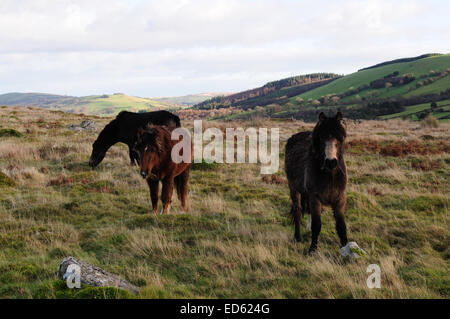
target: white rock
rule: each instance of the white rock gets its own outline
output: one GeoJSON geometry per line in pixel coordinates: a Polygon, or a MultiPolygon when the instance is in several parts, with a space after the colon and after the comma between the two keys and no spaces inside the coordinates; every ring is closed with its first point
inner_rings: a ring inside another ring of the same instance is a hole
{"type": "Polygon", "coordinates": [[[345,246],[340,249],[341,251],[342,256],[347,257],[345,256],[349,256],[352,258],[359,258],[362,256],[367,255],[367,253],[361,248],[360,248],[356,242],[348,242],[346,246],[345,246]]]}

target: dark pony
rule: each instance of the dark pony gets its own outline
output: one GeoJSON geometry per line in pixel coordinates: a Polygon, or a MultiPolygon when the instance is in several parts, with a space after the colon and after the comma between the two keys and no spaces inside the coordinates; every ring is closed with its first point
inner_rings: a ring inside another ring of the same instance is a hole
{"type": "Polygon", "coordinates": [[[167,214],[169,210],[174,186],[175,185],[177,190],[177,194],[182,206],[182,210],[186,213],[186,207],[187,187],[191,162],[183,162],[175,163],[171,158],[172,148],[181,140],[172,140],[170,130],[164,126],[154,126],[144,130],[138,130],[138,136],[137,143],[134,149],[140,155],[140,174],[147,181],[150,191],[150,195],[153,209],[153,213],[158,214],[159,181],[162,181],[162,195],[161,197],[163,204],[162,214],[167,214]]]}
{"type": "Polygon", "coordinates": [[[292,205],[290,213],[293,219],[295,230],[294,236],[296,241],[300,241],[300,220],[304,213],[308,212],[308,227],[312,218],[312,239],[309,254],[317,249],[318,239],[321,228],[321,214],[323,205],[328,205],[332,207],[336,225],[336,229],[342,246],[347,245],[347,236],[344,215],[346,200],[347,171],[344,159],[344,146],[346,135],[346,130],[342,115],[339,111],[336,116],[327,118],[322,111],[319,116],[319,120],[312,132],[300,132],[289,138],[285,151],[285,169],[288,180],[292,205]]]}
{"type": "Polygon", "coordinates": [[[169,127],[180,127],[180,121],[179,117],[167,111],[161,110],[163,111],[158,111],[143,113],[136,113],[124,111],[120,112],[115,119],[108,123],[100,133],[97,139],[93,144],[93,149],[90,157],[89,164],[92,167],[97,166],[104,158],[109,148],[118,142],[128,144],[130,161],[131,165],[134,165],[135,161],[139,164],[139,156],[132,150],[136,142],[137,134],[138,129],[144,127],[149,123],[152,123],[156,125],[165,125],[169,127]]]}

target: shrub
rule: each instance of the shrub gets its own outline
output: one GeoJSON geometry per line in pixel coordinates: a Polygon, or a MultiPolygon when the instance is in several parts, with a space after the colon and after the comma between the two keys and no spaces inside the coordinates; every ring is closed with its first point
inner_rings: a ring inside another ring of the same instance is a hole
{"type": "Polygon", "coordinates": [[[0,137],[22,137],[23,135],[23,134],[13,129],[2,129],[4,128],[0,129],[0,137]]]}
{"type": "Polygon", "coordinates": [[[275,174],[271,174],[273,175],[266,175],[262,177],[262,181],[268,184],[286,184],[288,183],[286,179],[282,177],[275,174]]]}
{"type": "Polygon", "coordinates": [[[219,163],[214,162],[210,163],[206,162],[203,158],[201,163],[192,163],[191,165],[191,169],[194,170],[199,170],[203,171],[208,170],[214,170],[219,167],[219,163]]]}
{"type": "Polygon", "coordinates": [[[55,179],[51,179],[48,183],[48,186],[60,186],[64,185],[71,184],[74,182],[72,178],[69,178],[65,176],[59,176],[59,177],[55,179]]]}
{"type": "Polygon", "coordinates": [[[0,186],[14,186],[15,184],[15,183],[12,179],[2,172],[0,170],[0,186]]]}
{"type": "Polygon", "coordinates": [[[424,127],[428,127],[437,128],[439,126],[439,122],[438,121],[434,116],[430,114],[426,118],[421,121],[421,125],[424,127]]]}

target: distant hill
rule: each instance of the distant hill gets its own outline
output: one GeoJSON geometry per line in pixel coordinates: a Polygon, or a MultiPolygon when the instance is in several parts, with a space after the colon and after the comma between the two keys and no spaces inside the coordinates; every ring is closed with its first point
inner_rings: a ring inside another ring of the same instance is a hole
{"type": "Polygon", "coordinates": [[[257,115],[278,118],[296,118],[315,122],[318,113],[322,111],[331,113],[339,110],[343,111],[345,116],[352,118],[363,118],[367,119],[381,117],[392,114],[400,114],[397,116],[415,120],[420,119],[431,113],[438,118],[446,121],[450,115],[446,101],[450,99],[450,54],[426,54],[418,57],[397,59],[392,61],[383,62],[348,75],[330,80],[317,87],[296,94],[288,95],[277,101],[273,101],[271,105],[260,103],[263,108],[249,108],[246,101],[236,103],[232,105],[245,111],[233,116],[239,118],[246,118],[257,115]],[[432,101],[442,106],[431,111],[430,107],[432,101]]]}
{"type": "Polygon", "coordinates": [[[208,93],[204,93],[185,95],[183,96],[171,97],[151,98],[155,100],[181,105],[188,106],[192,106],[199,103],[217,96],[226,96],[232,94],[230,93],[221,93],[212,92],[208,93]]]}
{"type": "Polygon", "coordinates": [[[274,103],[281,104],[285,102],[291,97],[324,85],[340,77],[339,75],[331,73],[315,73],[313,74],[301,75],[270,82],[261,87],[225,96],[218,96],[204,101],[195,105],[194,108],[199,109],[214,109],[230,107],[234,107],[234,106],[245,109],[253,108],[257,106],[265,106],[274,103]]]}
{"type": "Polygon", "coordinates": [[[358,95],[362,98],[368,95],[374,95],[374,97],[386,97],[406,94],[410,96],[421,94],[423,91],[418,90],[417,83],[422,83],[429,78],[433,81],[426,86],[431,85],[428,89],[429,92],[439,93],[439,90],[445,87],[450,88],[450,78],[446,76],[442,79],[437,76],[439,72],[445,72],[450,66],[450,54],[434,56],[415,60],[411,62],[405,62],[382,64],[378,67],[372,67],[350,74],[322,87],[305,93],[298,96],[304,99],[317,99],[330,94],[337,95],[345,93],[355,89],[353,93],[346,96],[347,100],[358,95]],[[415,80],[390,87],[371,87],[372,82],[390,76],[392,80],[408,74],[412,74],[415,80]],[[437,81],[443,81],[438,84],[437,81]]]}
{"type": "Polygon", "coordinates": [[[13,105],[24,105],[31,106],[50,107],[55,104],[63,104],[72,102],[77,97],[70,96],[66,96],[50,94],[42,93],[7,93],[0,95],[0,104],[12,106],[13,105]]]}
{"type": "Polygon", "coordinates": [[[8,93],[0,95],[0,105],[6,105],[35,106],[60,110],[73,113],[81,113],[93,115],[114,115],[123,110],[138,112],[139,111],[147,111],[159,109],[173,108],[178,106],[176,104],[164,101],[152,99],[131,96],[121,93],[86,96],[80,97],[56,95],[41,93],[8,93]]]}

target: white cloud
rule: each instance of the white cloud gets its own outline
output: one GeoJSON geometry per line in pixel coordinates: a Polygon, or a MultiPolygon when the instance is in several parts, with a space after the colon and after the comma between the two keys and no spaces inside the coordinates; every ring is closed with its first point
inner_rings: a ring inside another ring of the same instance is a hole
{"type": "Polygon", "coordinates": [[[249,88],[286,76],[318,71],[346,73],[383,60],[432,52],[449,52],[448,43],[449,22],[445,15],[450,6],[447,2],[391,1],[383,0],[361,1],[252,1],[220,0],[180,1],[72,0],[49,1],[1,0],[0,8],[0,92],[17,91],[42,91],[80,95],[119,91],[142,96],[174,95],[205,91],[231,91],[249,88]]]}

